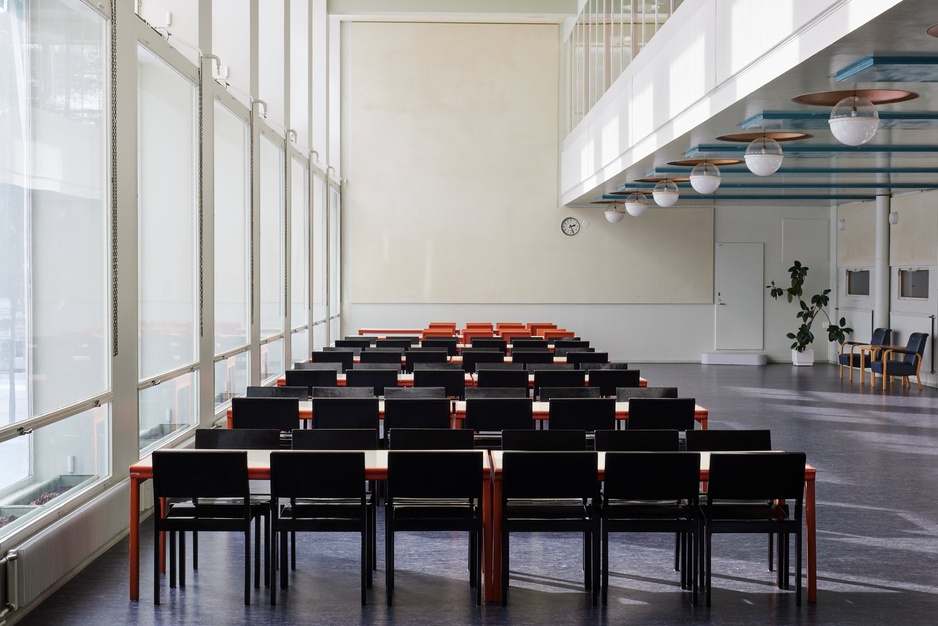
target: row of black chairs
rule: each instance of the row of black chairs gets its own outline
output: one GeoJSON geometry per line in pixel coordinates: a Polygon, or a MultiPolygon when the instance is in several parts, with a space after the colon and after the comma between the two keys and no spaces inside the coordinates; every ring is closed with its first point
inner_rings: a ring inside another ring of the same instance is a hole
{"type": "MultiPolygon", "coordinates": [[[[406,336],[390,338],[368,337],[348,337],[335,341],[334,348],[340,350],[346,349],[365,350],[372,348],[405,350],[417,347],[446,350],[451,357],[458,354],[459,337],[455,336],[449,337],[428,337],[406,336]]],[[[541,338],[519,338],[514,338],[511,345],[515,348],[541,349],[553,346],[556,355],[561,356],[568,351],[590,350],[590,341],[578,339],[541,338]]],[[[507,349],[507,341],[499,337],[473,337],[470,341],[470,347],[486,347],[499,349],[504,353],[507,349]]]]}
{"type": "MultiPolygon", "coordinates": [[[[411,349],[407,350],[383,349],[359,350],[355,348],[343,348],[311,352],[311,361],[295,363],[294,368],[320,369],[336,369],[340,374],[356,367],[380,364],[410,373],[420,364],[448,364],[450,356],[446,350],[431,348],[411,349]]],[[[463,350],[461,368],[468,372],[474,372],[482,364],[511,364],[523,367],[534,364],[554,364],[556,352],[545,349],[514,349],[507,358],[505,352],[494,348],[474,348],[463,350]]],[[[569,365],[578,369],[599,368],[609,364],[608,352],[583,351],[565,352],[566,362],[557,365],[569,365]]],[[[626,363],[614,363],[615,368],[626,369],[626,363]]]]}
{"type": "MultiPolygon", "coordinates": [[[[533,375],[533,394],[538,397],[541,387],[571,387],[586,386],[598,388],[600,396],[615,396],[617,388],[640,386],[640,370],[618,369],[599,369],[581,370],[569,369],[560,364],[550,367],[543,365],[531,370],[501,368],[477,371],[478,387],[518,387],[527,390],[529,386],[529,376],[533,375]]],[[[413,374],[415,387],[444,387],[447,396],[459,399],[465,399],[466,383],[464,370],[456,368],[442,367],[448,364],[440,364],[436,367],[418,368],[413,374]]],[[[352,368],[345,373],[345,387],[372,387],[375,396],[384,396],[386,389],[398,387],[399,370],[383,368],[368,369],[352,368]]],[[[305,386],[311,396],[313,387],[337,386],[338,372],[334,369],[303,369],[289,369],[285,373],[286,386],[305,386]]]]}
{"type": "MultiPolygon", "coordinates": [[[[606,453],[603,489],[597,479],[597,455],[577,447],[585,433],[567,433],[566,444],[557,440],[558,431],[539,431],[533,438],[541,440],[536,452],[504,452],[503,464],[502,599],[507,602],[510,533],[524,531],[563,531],[584,533],[584,583],[595,603],[600,590],[605,604],[608,586],[608,532],[677,532],[690,539],[682,564],[682,585],[693,589],[695,603],[700,569],[709,606],[711,535],[722,532],[776,533],[779,538],[779,586],[788,585],[788,535],[796,536],[796,594],[800,604],[801,570],[801,520],[805,454],[711,455],[709,481],[705,504],[698,509],[699,456],[693,452],[606,453]],[[548,439],[563,452],[541,450],[548,439]]],[[[374,551],[374,504],[364,487],[364,453],[313,453],[271,454],[271,527],[273,538],[269,561],[276,563],[285,555],[287,531],[349,530],[362,533],[362,603],[371,580],[374,551]]],[[[387,602],[392,603],[394,560],[394,532],[405,530],[466,530],[470,532],[470,581],[476,588],[479,602],[482,460],[478,453],[404,452],[390,455],[386,502],[387,602]]],[[[245,534],[245,602],[249,603],[251,495],[247,489],[246,458],[242,457],[243,470],[221,463],[222,456],[199,460],[183,451],[154,454],[155,495],[172,498],[229,497],[242,500],[229,514],[215,520],[209,513],[176,515],[174,508],[155,528],[170,531],[171,548],[176,530],[242,530],[245,534]],[[169,458],[182,464],[182,475],[198,466],[205,468],[194,481],[170,478],[169,458]]],[[[321,449],[343,449],[328,432],[297,432],[297,444],[312,433],[309,443],[321,449]]],[[[529,439],[511,444],[523,447],[531,444],[531,433],[522,433],[529,439]]],[[[282,563],[281,586],[287,587],[286,564],[282,563]]],[[[157,574],[155,599],[158,603],[159,579],[157,574]]],[[[368,444],[366,435],[353,444],[368,444]]],[[[271,603],[275,602],[275,585],[271,587],[271,603]]]]}
{"type": "MultiPolygon", "coordinates": [[[[533,401],[529,398],[481,398],[467,400],[463,428],[475,432],[498,433],[507,429],[534,429],[533,401]]],[[[274,428],[286,432],[300,428],[299,400],[295,398],[237,397],[232,399],[232,428],[274,428]]],[[[549,404],[548,428],[557,429],[612,430],[616,428],[616,398],[553,398],[549,404]]],[[[378,399],[374,397],[362,398],[313,397],[311,428],[381,428],[381,419],[378,399]]],[[[630,400],[628,429],[671,429],[685,431],[694,429],[696,402],[694,398],[634,398],[630,400]]],[[[447,428],[451,426],[453,415],[450,400],[446,398],[393,398],[384,400],[384,429],[401,428],[447,428]]]]}

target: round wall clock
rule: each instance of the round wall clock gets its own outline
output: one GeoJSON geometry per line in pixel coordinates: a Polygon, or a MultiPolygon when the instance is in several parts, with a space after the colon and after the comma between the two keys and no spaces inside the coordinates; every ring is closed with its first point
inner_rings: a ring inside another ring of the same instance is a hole
{"type": "Polygon", "coordinates": [[[577,235],[580,229],[580,223],[575,217],[565,217],[561,223],[561,231],[568,236],[573,236],[577,235]]]}

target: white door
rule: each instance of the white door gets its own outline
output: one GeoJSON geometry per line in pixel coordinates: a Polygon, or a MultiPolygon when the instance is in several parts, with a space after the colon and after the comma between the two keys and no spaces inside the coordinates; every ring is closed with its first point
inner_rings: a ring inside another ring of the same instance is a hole
{"type": "Polygon", "coordinates": [[[763,313],[764,293],[763,258],[764,252],[762,243],[716,243],[715,256],[715,350],[763,350],[763,313]]]}

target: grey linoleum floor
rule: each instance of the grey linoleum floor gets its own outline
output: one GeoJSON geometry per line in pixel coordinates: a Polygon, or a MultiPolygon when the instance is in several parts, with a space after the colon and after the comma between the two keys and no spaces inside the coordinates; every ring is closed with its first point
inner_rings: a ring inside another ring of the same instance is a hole
{"type": "MultiPolygon", "coordinates": [[[[809,463],[817,467],[818,603],[795,607],[794,592],[777,590],[765,565],[765,538],[717,537],[714,542],[713,607],[691,607],[689,592],[681,591],[672,565],[673,537],[617,537],[611,551],[611,587],[608,607],[592,607],[582,588],[578,537],[567,535],[512,535],[509,605],[474,606],[465,566],[466,544],[464,535],[411,534],[399,537],[394,607],[385,605],[384,568],[381,563],[366,607],[360,606],[358,595],[358,543],[354,537],[339,535],[300,536],[298,571],[291,573],[290,587],[271,608],[266,589],[256,590],[252,606],[242,606],[240,539],[205,533],[200,537],[200,570],[189,574],[187,588],[169,590],[164,581],[161,606],[152,605],[152,542],[149,522],[143,522],[141,554],[141,601],[130,602],[127,593],[128,542],[126,537],[18,623],[29,625],[102,624],[384,624],[687,624],[938,624],[938,392],[933,388],[902,390],[898,383],[887,393],[839,380],[836,366],[820,365],[808,369],[776,364],[763,367],[654,364],[640,367],[652,385],[674,385],[710,410],[710,429],[771,428],[775,448],[806,451],[809,463]]],[[[379,531],[378,560],[383,559],[383,542],[379,531]]]]}

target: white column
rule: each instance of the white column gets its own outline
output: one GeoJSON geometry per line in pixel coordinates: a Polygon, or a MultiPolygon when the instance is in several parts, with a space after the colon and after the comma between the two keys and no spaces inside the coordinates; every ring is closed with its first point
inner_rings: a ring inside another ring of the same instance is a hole
{"type": "Polygon", "coordinates": [[[891,196],[881,190],[876,197],[875,206],[875,236],[874,247],[873,288],[874,297],[873,304],[873,328],[889,327],[890,309],[890,271],[889,260],[890,226],[888,221],[891,205],[891,196]]]}

